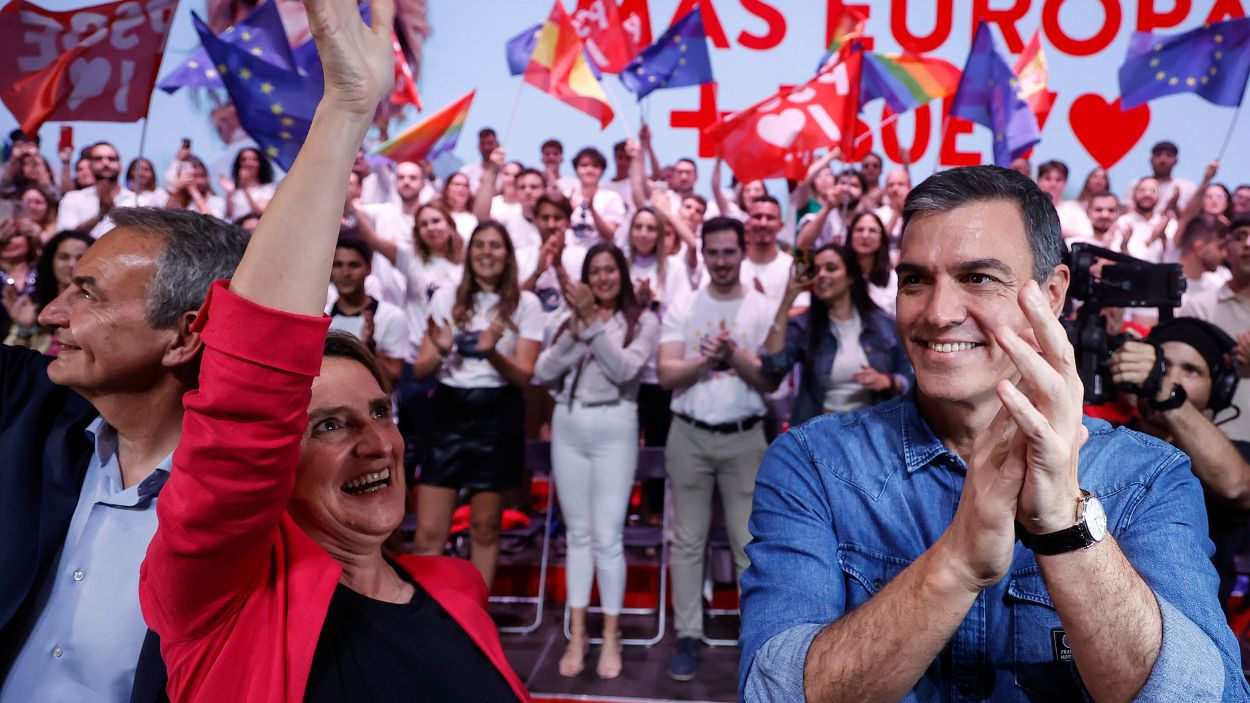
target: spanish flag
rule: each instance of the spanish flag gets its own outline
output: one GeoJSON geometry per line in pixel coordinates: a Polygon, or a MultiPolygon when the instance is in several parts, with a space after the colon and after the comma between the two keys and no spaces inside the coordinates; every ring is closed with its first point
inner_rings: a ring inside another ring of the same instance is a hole
{"type": "Polygon", "coordinates": [[[583,44],[560,0],[555,0],[549,16],[541,29],[525,72],[525,81],[577,109],[599,119],[602,130],[612,121],[614,115],[603,89],[583,50],[583,44]]]}

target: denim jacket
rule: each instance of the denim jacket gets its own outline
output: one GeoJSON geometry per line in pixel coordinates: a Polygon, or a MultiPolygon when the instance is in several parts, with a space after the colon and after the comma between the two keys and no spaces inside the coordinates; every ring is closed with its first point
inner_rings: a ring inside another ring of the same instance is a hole
{"type": "MultiPolygon", "coordinates": [[[[778,378],[785,376],[797,362],[801,365],[801,374],[790,420],[791,426],[796,426],[822,413],[824,401],[829,385],[829,374],[838,350],[838,342],[831,325],[821,340],[816,358],[808,359],[810,312],[804,312],[788,322],[784,347],[777,354],[761,354],[762,369],[765,374],[778,378]]],[[[914,372],[898,339],[894,318],[882,311],[877,311],[862,319],[863,330],[859,339],[870,366],[877,371],[895,376],[901,391],[906,391],[914,380],[914,372]]]]}
{"type": "MultiPolygon", "coordinates": [[[[937,541],[954,517],[967,466],[936,438],[909,395],[848,414],[824,416],[782,435],[770,448],[759,469],[749,525],[753,540],[746,548],[751,564],[742,579],[742,625],[739,697],[747,701],[802,701],[804,665],[810,643],[823,628],[872,597],[937,541]]],[[[1156,596],[1162,619],[1162,644],[1155,665],[1137,699],[1149,701],[1250,701],[1237,644],[1219,607],[1201,488],[1184,453],[1151,437],[1086,417],[1089,439],[1080,451],[1080,486],[1097,494],[1107,513],[1109,533],[1156,596]]],[[[909,701],[957,701],[1090,700],[1064,642],[1063,627],[1032,552],[1017,544],[1010,571],[1001,581],[980,594],[952,638],[905,699],[909,701]]]]}

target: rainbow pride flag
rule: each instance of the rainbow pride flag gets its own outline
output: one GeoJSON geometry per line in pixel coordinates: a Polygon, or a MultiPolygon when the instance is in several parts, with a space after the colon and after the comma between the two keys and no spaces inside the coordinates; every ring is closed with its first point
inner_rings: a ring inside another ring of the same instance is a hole
{"type": "Polygon", "coordinates": [[[426,159],[433,160],[453,150],[463,127],[476,91],[472,90],[463,97],[434,113],[424,120],[376,147],[372,153],[398,162],[409,161],[415,162],[426,159]]]}
{"type": "Polygon", "coordinates": [[[958,88],[961,75],[959,68],[939,58],[911,54],[889,55],[877,53],[865,53],[862,69],[860,101],[861,106],[877,98],[884,98],[891,109],[900,114],[937,99],[954,94],[958,88]]]}

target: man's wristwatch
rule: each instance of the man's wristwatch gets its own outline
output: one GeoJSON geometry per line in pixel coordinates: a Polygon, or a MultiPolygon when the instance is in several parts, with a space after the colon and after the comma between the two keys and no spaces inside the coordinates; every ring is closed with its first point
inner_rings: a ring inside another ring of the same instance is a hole
{"type": "Polygon", "coordinates": [[[1054,532],[1041,535],[1033,535],[1017,524],[1017,536],[1024,546],[1039,555],[1057,555],[1093,546],[1104,539],[1107,533],[1107,518],[1102,506],[1093,493],[1082,490],[1082,498],[1080,502],[1080,514],[1077,522],[1074,526],[1054,532]]]}

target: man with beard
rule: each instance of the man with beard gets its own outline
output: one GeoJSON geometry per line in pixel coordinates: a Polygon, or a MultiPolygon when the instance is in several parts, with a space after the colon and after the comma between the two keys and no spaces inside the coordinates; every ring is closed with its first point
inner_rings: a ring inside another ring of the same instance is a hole
{"type": "MultiPolygon", "coordinates": [[[[1250,246],[1246,243],[1250,234],[1250,218],[1240,218],[1231,223],[1225,245],[1231,277],[1217,289],[1207,291],[1186,301],[1181,311],[1183,315],[1196,318],[1213,324],[1235,340],[1234,356],[1239,377],[1244,378],[1250,374],[1250,246]]],[[[1240,383],[1232,403],[1239,411],[1238,416],[1220,425],[1220,429],[1232,439],[1250,441],[1250,383],[1240,383]]]]}
{"type": "Polygon", "coordinates": [[[120,184],[121,160],[118,152],[112,144],[100,141],[88,148],[91,170],[94,181],[92,186],[68,193],[62,199],[58,207],[57,226],[59,230],[75,230],[89,233],[97,239],[114,226],[108,216],[114,207],[134,207],[139,204],[137,195],[120,184]]]}
{"type": "Polygon", "coordinates": [[[1120,217],[1115,226],[1122,250],[1131,256],[1153,263],[1159,263],[1167,260],[1176,261],[1178,257],[1168,252],[1173,246],[1172,239],[1175,233],[1175,225],[1167,216],[1156,213],[1156,206],[1159,200],[1158,182],[1152,177],[1139,179],[1132,191],[1133,209],[1120,217]]]}
{"type": "Polygon", "coordinates": [[[506,150],[498,146],[491,154],[484,171],[480,190],[475,194],[473,214],[479,221],[495,218],[505,226],[513,243],[519,261],[523,251],[532,249],[536,252],[543,241],[534,221],[536,201],[547,191],[548,182],[541,172],[531,168],[521,168],[513,179],[517,207],[492,208],[500,173],[506,163],[506,150]]]}
{"type": "Polygon", "coordinates": [[[774,386],[762,373],[758,354],[776,310],[776,304],[739,278],[746,238],[741,221],[718,216],[703,223],[702,246],[709,284],[671,305],[663,321],[657,371],[661,387],[673,391],[674,421],[668,437],[666,465],[670,478],[676,518],[672,552],[673,598],[678,645],[668,664],[670,677],[685,682],[696,676],[703,625],[702,589],[707,536],[711,517],[713,488],[719,487],[724,506],[725,521],[738,577],[749,565],[744,550],[756,471],[766,446],[762,423],[765,412],[764,397],[774,386]]]}
{"type": "Polygon", "coordinates": [[[892,253],[897,250],[902,228],[902,210],[907,195],[911,188],[911,181],[909,173],[906,169],[900,167],[893,169],[887,174],[884,195],[884,202],[872,211],[884,222],[892,253]]]}
{"type": "Polygon", "coordinates": [[[1089,237],[1078,237],[1070,240],[1069,244],[1081,242],[1090,243],[1105,248],[1117,251],[1121,250],[1122,242],[1117,238],[1119,234],[1115,226],[1120,214],[1119,200],[1115,195],[1108,192],[1092,196],[1086,209],[1086,213],[1091,227],[1089,237]]]}
{"type": "Polygon", "coordinates": [[[1137,397],[1142,420],[1134,427],[1170,443],[1190,456],[1193,472],[1203,486],[1211,539],[1215,545],[1213,562],[1220,577],[1219,601],[1225,608],[1237,577],[1234,557],[1245,550],[1250,504],[1250,443],[1229,440],[1212,421],[1229,406],[1238,382],[1232,356],[1234,341],[1215,326],[1194,318],[1180,317],[1156,327],[1144,341],[1127,341],[1114,355],[1111,362],[1112,380],[1117,384],[1141,385],[1147,381],[1161,353],[1166,364],[1157,394],[1137,397]]]}
{"type": "Polygon", "coordinates": [[[495,130],[489,127],[480,130],[478,136],[478,148],[481,160],[477,162],[473,162],[463,165],[459,172],[465,174],[469,180],[470,188],[475,194],[480,190],[483,173],[488,169],[491,155],[500,146],[495,130]]]}
{"type": "MultiPolygon", "coordinates": [[[[1152,147],[1150,161],[1152,176],[1157,186],[1157,200],[1154,209],[1157,214],[1161,214],[1175,198],[1177,209],[1183,208],[1197,192],[1197,186],[1192,182],[1172,175],[1178,160],[1178,147],[1170,141],[1160,141],[1152,147]]],[[[1130,183],[1128,192],[1131,197],[1141,179],[1136,179],[1130,183]]]]}

